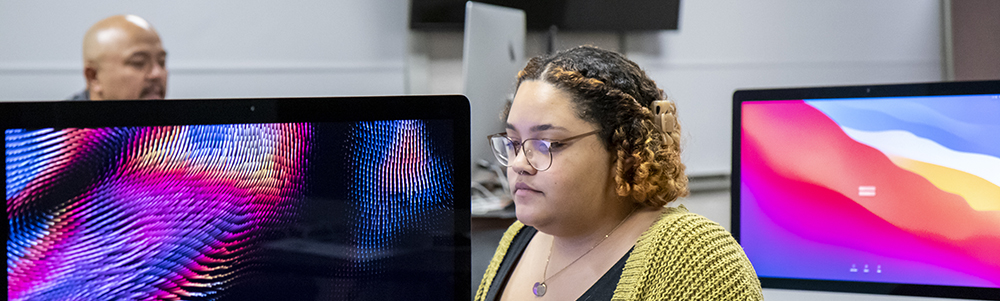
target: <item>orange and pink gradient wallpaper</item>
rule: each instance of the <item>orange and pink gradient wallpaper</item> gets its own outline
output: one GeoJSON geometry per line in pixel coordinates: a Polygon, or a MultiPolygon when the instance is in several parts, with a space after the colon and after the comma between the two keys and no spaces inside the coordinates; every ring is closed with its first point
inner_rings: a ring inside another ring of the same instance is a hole
{"type": "Polygon", "coordinates": [[[741,107],[740,194],[741,243],[760,276],[767,277],[998,288],[1000,284],[1000,96],[986,96],[884,98],[864,100],[832,99],[744,102],[741,107]]]}

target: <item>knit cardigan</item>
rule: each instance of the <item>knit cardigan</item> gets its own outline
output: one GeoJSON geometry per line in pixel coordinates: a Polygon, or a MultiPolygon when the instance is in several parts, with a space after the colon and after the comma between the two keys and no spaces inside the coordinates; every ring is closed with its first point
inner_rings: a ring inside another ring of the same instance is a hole
{"type": "MultiPolygon", "coordinates": [[[[640,236],[626,263],[611,300],[763,300],[760,283],[750,262],[740,246],[724,228],[702,216],[687,211],[684,207],[667,208],[657,221],[640,236]]],[[[520,232],[524,225],[517,220],[504,234],[478,288],[475,300],[484,300],[500,265],[515,235],[520,232]]]]}

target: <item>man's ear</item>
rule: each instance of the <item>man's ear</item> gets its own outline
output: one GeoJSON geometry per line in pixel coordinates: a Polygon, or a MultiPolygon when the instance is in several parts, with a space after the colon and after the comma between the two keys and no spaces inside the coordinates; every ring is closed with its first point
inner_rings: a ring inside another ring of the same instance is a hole
{"type": "Polygon", "coordinates": [[[86,82],[86,86],[87,90],[91,93],[97,93],[100,89],[100,85],[97,79],[97,70],[92,66],[88,65],[84,67],[84,74],[86,82]]]}

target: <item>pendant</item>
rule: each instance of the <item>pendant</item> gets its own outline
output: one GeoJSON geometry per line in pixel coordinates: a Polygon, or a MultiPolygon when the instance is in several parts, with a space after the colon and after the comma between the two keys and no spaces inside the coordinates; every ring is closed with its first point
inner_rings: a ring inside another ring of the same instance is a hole
{"type": "Polygon", "coordinates": [[[533,292],[535,296],[541,297],[545,295],[546,291],[546,286],[544,282],[536,282],[533,287],[533,292]]]}

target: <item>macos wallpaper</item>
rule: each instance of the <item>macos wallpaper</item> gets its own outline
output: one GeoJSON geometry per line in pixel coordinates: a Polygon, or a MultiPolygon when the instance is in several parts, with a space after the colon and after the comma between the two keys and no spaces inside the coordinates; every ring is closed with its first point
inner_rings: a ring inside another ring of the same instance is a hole
{"type": "Polygon", "coordinates": [[[454,226],[453,161],[450,122],[407,120],[345,123],[252,124],[52,129],[8,129],[4,131],[7,216],[9,224],[7,246],[8,300],[330,300],[453,299],[454,226]]]}
{"type": "Polygon", "coordinates": [[[766,277],[998,288],[1000,284],[1000,95],[917,97],[759,101],[742,103],[740,233],[741,243],[759,275],[766,277]]]}

